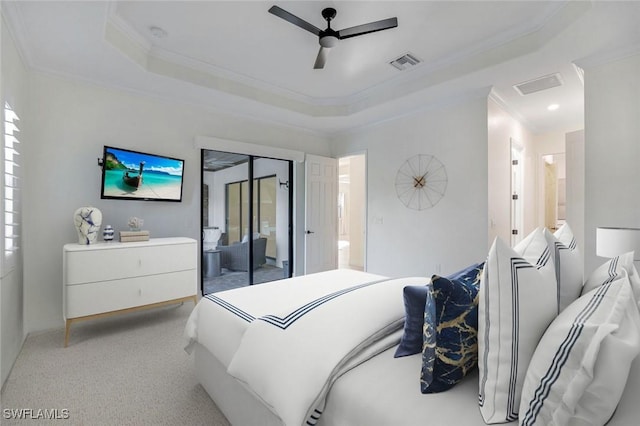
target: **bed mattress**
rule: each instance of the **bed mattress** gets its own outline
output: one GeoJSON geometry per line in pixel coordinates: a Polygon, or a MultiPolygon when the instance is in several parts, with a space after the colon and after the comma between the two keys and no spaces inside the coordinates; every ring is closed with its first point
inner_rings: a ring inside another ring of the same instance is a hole
{"type": "MultiPolygon", "coordinates": [[[[426,426],[485,426],[480,414],[477,401],[478,387],[478,373],[471,374],[455,387],[440,394],[422,395],[419,388],[420,355],[393,359],[395,348],[391,348],[345,374],[336,381],[329,393],[325,410],[317,426],[350,426],[364,424],[371,426],[405,425],[412,426],[418,424],[426,426]]],[[[281,426],[282,422],[237,381],[226,373],[226,368],[202,346],[196,344],[195,357],[195,367],[199,374],[200,382],[233,425],[281,426]]],[[[627,426],[638,423],[637,396],[640,392],[640,357],[632,365],[625,391],[614,416],[606,426],[627,426]]],[[[506,425],[518,424],[514,422],[506,425]]]]}
{"type": "MultiPolygon", "coordinates": [[[[393,358],[395,347],[376,356],[340,377],[333,385],[329,393],[325,409],[317,424],[319,426],[352,426],[356,425],[379,426],[413,426],[417,425],[432,426],[486,426],[481,416],[477,402],[478,388],[478,373],[471,374],[455,387],[443,393],[422,395],[419,387],[420,355],[398,358],[393,358]]],[[[276,416],[248,390],[226,372],[226,368],[202,346],[195,345],[195,364],[201,383],[232,425],[282,426],[283,422],[276,416]]],[[[505,425],[517,425],[516,421],[505,425]]]]}

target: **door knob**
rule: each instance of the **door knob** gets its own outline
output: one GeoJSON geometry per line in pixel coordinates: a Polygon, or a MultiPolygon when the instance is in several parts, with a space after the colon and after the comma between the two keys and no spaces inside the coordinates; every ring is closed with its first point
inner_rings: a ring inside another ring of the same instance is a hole
{"type": "Polygon", "coordinates": [[[308,230],[307,229],[306,234],[312,234],[315,232],[313,231],[308,230]]]}

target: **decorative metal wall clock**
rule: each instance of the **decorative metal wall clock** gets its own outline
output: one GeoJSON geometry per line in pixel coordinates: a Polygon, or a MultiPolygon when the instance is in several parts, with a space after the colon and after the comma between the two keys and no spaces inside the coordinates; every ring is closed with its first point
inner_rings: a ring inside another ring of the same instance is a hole
{"type": "Polygon", "coordinates": [[[420,154],[411,157],[400,166],[397,173],[395,182],[396,192],[399,199],[406,207],[416,210],[422,210],[430,208],[437,204],[444,195],[447,187],[447,175],[445,167],[437,158],[431,155],[420,154]]]}

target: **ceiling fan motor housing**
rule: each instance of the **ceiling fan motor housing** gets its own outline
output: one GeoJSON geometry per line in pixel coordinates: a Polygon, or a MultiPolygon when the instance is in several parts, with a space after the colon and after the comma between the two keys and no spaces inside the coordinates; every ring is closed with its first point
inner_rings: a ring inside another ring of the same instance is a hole
{"type": "Polygon", "coordinates": [[[321,13],[324,19],[328,21],[334,19],[337,13],[336,9],[332,8],[324,8],[321,13]]]}
{"type": "Polygon", "coordinates": [[[324,48],[330,48],[334,47],[337,43],[339,39],[337,31],[333,30],[330,26],[331,20],[335,18],[337,11],[333,8],[326,8],[322,10],[322,14],[323,18],[327,21],[327,29],[320,32],[319,37],[319,44],[324,48]]]}
{"type": "Polygon", "coordinates": [[[320,32],[319,43],[322,47],[326,48],[330,48],[335,46],[339,40],[337,32],[330,28],[320,32]]]}

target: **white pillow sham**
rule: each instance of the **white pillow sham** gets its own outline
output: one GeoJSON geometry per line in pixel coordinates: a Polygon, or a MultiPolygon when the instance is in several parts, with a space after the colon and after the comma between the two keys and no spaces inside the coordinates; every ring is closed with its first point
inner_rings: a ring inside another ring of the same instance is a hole
{"type": "Polygon", "coordinates": [[[557,285],[558,314],[580,296],[583,284],[583,261],[573,233],[568,224],[564,223],[553,235],[546,227],[544,233],[546,239],[554,262],[557,285]]]}
{"type": "Polygon", "coordinates": [[[613,258],[594,270],[586,281],[583,287],[582,294],[586,294],[593,289],[618,278],[619,278],[626,270],[636,302],[640,309],[640,276],[634,264],[634,252],[631,251],[613,258]]]}
{"type": "Polygon", "coordinates": [[[618,278],[593,289],[582,296],[561,313],[548,328],[540,342],[531,361],[524,384],[520,409],[520,425],[604,425],[613,414],[624,390],[631,364],[640,351],[640,315],[634,300],[626,272],[622,271],[618,278]]]}
{"type": "Polygon", "coordinates": [[[486,423],[502,423],[517,420],[523,381],[532,355],[544,331],[557,314],[557,290],[554,266],[543,230],[538,228],[512,249],[497,237],[492,246],[483,273],[479,294],[478,342],[479,348],[479,403],[481,413],[486,423]]]}

